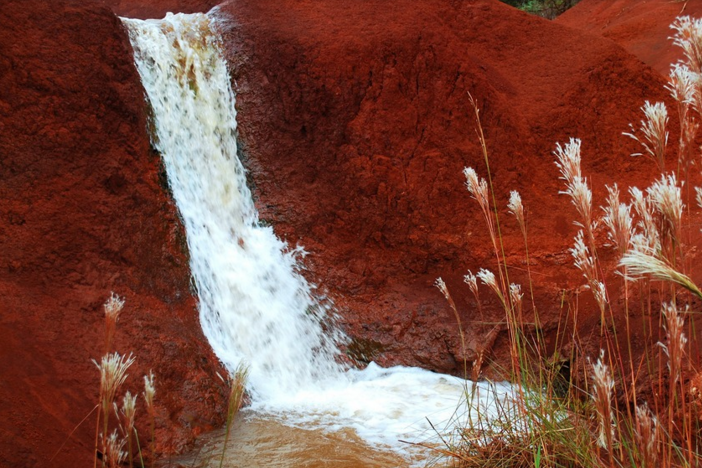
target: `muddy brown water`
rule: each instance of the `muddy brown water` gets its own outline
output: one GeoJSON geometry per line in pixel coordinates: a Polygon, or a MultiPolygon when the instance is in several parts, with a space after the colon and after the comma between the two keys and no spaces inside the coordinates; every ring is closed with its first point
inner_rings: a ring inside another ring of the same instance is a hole
{"type": "MultiPolygon", "coordinates": [[[[417,447],[408,449],[404,456],[392,451],[369,446],[350,429],[330,432],[319,429],[304,429],[287,426],[272,418],[246,414],[240,414],[233,423],[225,453],[223,467],[230,468],[406,468],[414,466],[441,466],[428,450],[418,451],[417,447]]],[[[187,456],[170,460],[165,466],[176,468],[219,468],[225,435],[225,430],[219,430],[203,438],[197,448],[187,456]]]]}

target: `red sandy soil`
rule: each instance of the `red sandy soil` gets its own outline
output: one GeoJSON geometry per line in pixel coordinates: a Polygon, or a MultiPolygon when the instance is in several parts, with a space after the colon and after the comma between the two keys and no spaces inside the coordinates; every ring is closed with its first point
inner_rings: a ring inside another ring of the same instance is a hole
{"type": "Polygon", "coordinates": [[[166,455],[186,448],[198,433],[221,425],[226,406],[225,389],[215,373],[221,370],[201,332],[195,302],[189,287],[189,272],[182,231],[173,205],[163,186],[159,156],[149,151],[144,96],[125,31],[110,9],[86,2],[6,0],[0,3],[0,322],[0,467],[36,467],[92,466],[96,414],[91,412],[98,399],[99,374],[91,359],[100,359],[104,352],[104,302],[112,290],[127,300],[117,327],[115,349],[136,356],[125,387],[139,396],[137,425],[145,448],[149,431],[143,403],[143,375],[152,368],[156,376],[157,451],[166,455]]]}
{"type": "Polygon", "coordinates": [[[695,0],[682,1],[668,0],[583,0],[574,7],[558,17],[555,21],[561,24],[580,29],[611,39],[664,75],[668,74],[671,65],[683,57],[679,48],[673,47],[670,38],[674,33],[670,26],[678,16],[685,15],[696,17],[702,16],[702,2],[695,0]]]}
{"type": "Polygon", "coordinates": [[[237,94],[242,152],[261,215],[292,245],[301,244],[311,253],[306,260],[309,276],[337,304],[341,323],[355,341],[352,348],[383,364],[417,365],[447,372],[461,372],[462,355],[455,318],[433,281],[440,276],[446,280],[457,304],[467,337],[469,361],[482,349],[493,350],[498,362],[504,363],[506,333],[503,326],[491,333],[494,323],[504,319],[496,298],[485,288],[481,296],[483,317],[462,278],[468,269],[496,266],[480,210],[464,188],[463,166],[473,166],[484,178],[487,174],[467,93],[473,93],[481,109],[512,281],[528,287],[521,234],[505,208],[510,190],[520,190],[528,211],[529,239],[536,303],[547,330],[554,335],[558,319],[566,316],[568,304],[579,302],[581,331],[587,353],[599,351],[599,313],[588,292],[573,292],[583,281],[570,258],[576,214],[562,190],[552,152],[556,144],[577,136],[583,139],[583,170],[594,187],[595,207],[604,203],[604,184],[647,186],[657,174],[651,161],[628,157],[638,146],[620,133],[642,118],[639,109],[645,100],[667,100],[662,76],[613,42],[518,11],[495,0],[435,1],[397,0],[320,1],[230,0],[220,7],[228,21],[223,30],[237,94]]]}

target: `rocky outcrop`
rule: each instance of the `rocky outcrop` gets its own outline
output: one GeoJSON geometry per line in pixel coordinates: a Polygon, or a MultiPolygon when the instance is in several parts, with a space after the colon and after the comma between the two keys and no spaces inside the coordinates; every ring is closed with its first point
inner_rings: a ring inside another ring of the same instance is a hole
{"type": "MultiPolygon", "coordinates": [[[[639,109],[645,99],[666,99],[661,76],[614,43],[510,8],[496,0],[434,1],[399,0],[390,4],[380,0],[302,2],[273,0],[231,0],[221,5],[222,27],[237,94],[242,150],[261,214],[290,244],[302,244],[311,254],[306,258],[310,276],[337,304],[355,354],[387,364],[419,365],[441,371],[460,372],[462,357],[456,320],[433,281],[441,275],[448,283],[468,335],[468,360],[485,347],[499,363],[506,352],[504,327],[493,327],[504,319],[496,298],[485,289],[480,309],[461,279],[468,269],[497,267],[480,210],[464,188],[463,166],[473,166],[482,177],[488,175],[477,137],[470,92],[480,107],[512,281],[528,286],[522,236],[505,209],[510,190],[521,191],[528,212],[529,238],[536,302],[547,329],[568,313],[562,304],[577,300],[575,290],[582,282],[567,252],[573,241],[575,212],[563,195],[552,153],[556,143],[575,137],[583,138],[583,170],[594,186],[595,206],[602,204],[605,183],[646,185],[655,174],[651,163],[627,156],[637,147],[620,133],[639,120],[639,109]]],[[[588,292],[579,296],[583,336],[597,328],[598,311],[588,292]]]]}
{"type": "Polygon", "coordinates": [[[673,47],[670,39],[674,32],[669,28],[677,16],[688,15],[698,17],[702,16],[702,6],[701,2],[689,1],[649,0],[644,2],[637,0],[583,0],[574,7],[557,18],[556,22],[611,39],[664,75],[669,73],[670,65],[682,58],[681,49],[673,47]]]}
{"type": "MultiPolygon", "coordinates": [[[[81,1],[5,0],[0,5],[0,343],[0,466],[92,466],[96,406],[100,376],[91,359],[99,360],[104,351],[104,314],[102,306],[112,290],[127,300],[117,327],[115,349],[137,357],[125,386],[137,395],[143,390],[142,376],[152,368],[156,377],[157,451],[166,454],[183,449],[198,433],[221,424],[225,406],[225,388],[214,372],[221,370],[200,330],[195,299],[190,289],[188,261],[184,235],[168,193],[158,154],[150,151],[143,89],[132,59],[132,51],[119,19],[107,8],[81,1]]],[[[138,420],[140,434],[149,434],[145,417],[138,420]]],[[[143,397],[139,396],[138,413],[144,416],[143,397]]]]}

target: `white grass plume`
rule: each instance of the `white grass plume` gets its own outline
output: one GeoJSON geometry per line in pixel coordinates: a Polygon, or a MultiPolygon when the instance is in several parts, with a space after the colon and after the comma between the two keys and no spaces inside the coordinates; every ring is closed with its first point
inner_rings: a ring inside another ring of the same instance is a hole
{"type": "Polygon", "coordinates": [[[631,239],[632,244],[635,242],[640,245],[645,245],[648,250],[658,253],[661,249],[659,230],[656,224],[654,213],[654,209],[651,203],[641,190],[636,187],[631,187],[629,191],[632,198],[632,206],[639,219],[637,226],[641,235],[633,235],[631,239]]]}
{"type": "Polygon", "coordinates": [[[635,417],[636,425],[634,429],[634,437],[638,450],[634,452],[637,453],[639,457],[640,466],[645,467],[654,467],[658,457],[660,434],[657,418],[651,412],[647,404],[645,403],[636,407],[635,412],[635,417]]]}
{"type": "Polygon", "coordinates": [[[464,275],[464,282],[468,285],[470,290],[476,297],[477,299],[478,295],[478,287],[477,278],[469,269],[466,275],[464,275]]]}
{"type": "Polygon", "coordinates": [[[684,353],[684,349],[687,339],[683,332],[684,324],[684,320],[675,305],[671,303],[663,304],[663,313],[665,317],[666,339],[666,344],[658,343],[668,357],[668,368],[670,372],[671,386],[674,386],[680,378],[682,367],[682,358],[684,353]]]}
{"type": "Polygon", "coordinates": [[[581,229],[576,236],[575,239],[574,247],[569,250],[574,260],[574,264],[583,274],[588,284],[592,284],[598,281],[598,277],[595,260],[584,240],[584,234],[581,229]]]}
{"type": "Polygon", "coordinates": [[[611,454],[613,447],[614,432],[611,401],[611,397],[614,389],[614,381],[607,365],[602,362],[605,353],[601,349],[601,353],[596,363],[592,365],[592,376],[593,390],[592,397],[595,405],[599,426],[597,442],[603,448],[607,449],[611,454]]]}
{"type": "Polygon", "coordinates": [[[702,298],[702,292],[694,283],[690,278],[676,269],[665,260],[659,257],[652,251],[641,245],[634,244],[634,248],[631,249],[624,255],[619,264],[621,266],[625,266],[628,270],[629,277],[634,280],[641,278],[648,277],[655,280],[674,283],[688,290],[700,298],[702,298]]]}
{"type": "Polygon", "coordinates": [[[559,169],[561,173],[561,179],[565,181],[566,186],[566,190],[559,193],[568,195],[580,216],[580,221],[576,221],[575,224],[584,228],[587,234],[589,242],[594,243],[592,216],[592,193],[588,185],[586,178],[582,177],[581,166],[581,141],[578,139],[572,139],[564,146],[557,144],[554,154],[556,155],[556,165],[559,169]]]}
{"type": "Polygon", "coordinates": [[[104,451],[105,460],[108,468],[119,468],[127,456],[127,453],[123,451],[127,439],[119,438],[116,428],[106,440],[106,445],[104,451]]]}
{"type": "Polygon", "coordinates": [[[104,304],[104,309],[106,322],[105,323],[105,353],[109,352],[112,346],[117,323],[125,301],[113,292],[104,304]]]}
{"type": "Polygon", "coordinates": [[[679,149],[679,160],[686,164],[692,161],[692,151],[695,138],[699,128],[699,123],[695,119],[691,111],[692,106],[699,114],[702,110],[702,99],[700,75],[693,72],[689,69],[687,65],[679,64],[675,64],[671,70],[669,77],[669,82],[666,88],[677,103],[680,128],[679,149]]]}
{"type": "Polygon", "coordinates": [[[514,215],[517,220],[523,235],[526,235],[526,227],[525,222],[524,209],[521,198],[520,194],[516,191],[510,191],[510,198],[508,204],[508,210],[514,215]]]}
{"type": "Polygon", "coordinates": [[[506,303],[505,296],[501,290],[498,284],[494,273],[489,270],[485,269],[480,269],[476,275],[483,283],[495,292],[498,297],[504,306],[506,303]]]}
{"type": "Polygon", "coordinates": [[[668,133],[666,129],[668,118],[667,108],[664,103],[658,103],[652,104],[647,100],[641,109],[644,113],[646,119],[641,121],[641,126],[639,130],[642,134],[642,137],[637,136],[636,131],[630,123],[630,133],[622,133],[640,143],[646,153],[634,153],[630,156],[639,156],[646,154],[654,161],[658,164],[661,170],[665,170],[665,154],[668,138],[668,133]]]}
{"type": "Polygon", "coordinates": [[[470,167],[466,167],[463,172],[466,178],[466,187],[470,194],[478,201],[479,205],[483,211],[489,213],[490,211],[488,186],[486,180],[478,177],[476,171],[470,167]]]}
{"type": "Polygon", "coordinates": [[[123,384],[127,377],[126,371],[132,365],[135,360],[131,353],[127,356],[120,356],[120,353],[114,353],[109,353],[102,357],[100,365],[94,359],[93,362],[101,374],[100,393],[103,405],[111,406],[118,388],[123,384]]]}
{"type": "Polygon", "coordinates": [[[631,215],[631,206],[619,202],[620,196],[618,187],[615,183],[613,187],[607,186],[608,195],[606,205],[602,207],[604,213],[603,222],[607,229],[608,238],[612,245],[618,252],[621,257],[629,248],[633,231],[633,221],[631,215]]]}
{"type": "Polygon", "coordinates": [[[144,393],[143,393],[145,400],[147,409],[151,415],[154,411],[154,397],[156,392],[155,385],[155,378],[152,371],[150,371],[149,374],[144,376],[144,393]]]}
{"type": "Polygon", "coordinates": [[[675,45],[682,48],[686,58],[686,62],[692,71],[698,73],[702,73],[702,19],[694,19],[688,16],[677,17],[671,27],[675,32],[673,39],[675,45]]]}
{"type": "Polygon", "coordinates": [[[660,233],[662,237],[668,236],[676,243],[680,241],[680,234],[682,218],[684,207],[682,200],[680,187],[678,186],[675,174],[661,175],[661,179],[656,181],[647,189],[648,197],[652,206],[663,222],[660,233]]]}

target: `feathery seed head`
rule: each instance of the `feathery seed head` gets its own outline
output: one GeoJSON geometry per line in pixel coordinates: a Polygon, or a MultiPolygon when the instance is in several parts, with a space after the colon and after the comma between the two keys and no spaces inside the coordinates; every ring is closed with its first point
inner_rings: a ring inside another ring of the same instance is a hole
{"type": "Polygon", "coordinates": [[[444,281],[441,277],[440,277],[435,280],[435,286],[439,289],[446,299],[450,301],[450,295],[447,287],[444,281]]]}
{"type": "MultiPolygon", "coordinates": [[[[623,133],[640,143],[650,158],[656,162],[663,171],[665,167],[665,151],[668,139],[668,133],[666,129],[668,118],[667,108],[664,103],[658,103],[652,104],[646,100],[644,105],[641,109],[644,113],[646,119],[641,121],[641,126],[639,130],[643,135],[642,138],[637,137],[635,128],[630,124],[631,133],[623,133]]],[[[644,153],[634,153],[630,156],[640,156],[644,153]]]]}
{"type": "Polygon", "coordinates": [[[702,73],[702,20],[690,18],[689,16],[677,17],[675,21],[670,27],[676,31],[673,37],[675,45],[681,47],[687,60],[686,64],[694,73],[702,73]]]}
{"type": "Polygon", "coordinates": [[[702,208],[702,188],[698,187],[695,187],[696,197],[695,199],[699,207],[702,208]]]}
{"type": "Polygon", "coordinates": [[[554,153],[557,159],[556,164],[561,173],[561,179],[565,181],[566,186],[566,190],[559,193],[568,195],[580,216],[581,220],[574,223],[584,228],[590,237],[592,232],[592,193],[588,186],[587,179],[582,177],[581,166],[581,141],[578,139],[572,139],[564,146],[558,144],[554,153]]]}
{"type": "Polygon", "coordinates": [[[592,397],[595,404],[599,425],[598,444],[609,451],[612,449],[612,442],[614,435],[614,430],[612,422],[611,397],[614,387],[614,381],[607,365],[602,362],[604,355],[604,350],[601,350],[600,356],[596,363],[592,366],[592,372],[593,392],[592,397]]]}
{"type": "Polygon", "coordinates": [[[684,353],[684,347],[688,340],[683,333],[684,321],[675,305],[671,303],[663,304],[663,312],[665,317],[666,339],[666,344],[658,343],[662,348],[668,357],[668,367],[671,374],[673,385],[679,380],[682,366],[682,357],[684,353]]]}
{"type": "Polygon", "coordinates": [[[509,211],[514,215],[518,222],[520,227],[523,232],[525,231],[525,225],[524,210],[520,194],[516,191],[511,191],[508,206],[509,211]]]}
{"type": "Polygon", "coordinates": [[[607,186],[608,193],[607,204],[602,208],[605,214],[603,218],[603,222],[608,229],[608,237],[613,246],[616,248],[620,255],[623,255],[629,247],[633,230],[633,222],[631,216],[631,207],[625,204],[619,202],[619,191],[618,187],[615,183],[613,187],[607,186]]]}
{"type": "Polygon", "coordinates": [[[639,455],[641,466],[646,467],[653,467],[658,457],[659,431],[656,418],[651,412],[647,404],[645,403],[636,407],[635,412],[636,426],[634,430],[634,435],[639,455]]]}
{"type": "Polygon", "coordinates": [[[654,209],[649,199],[645,196],[641,190],[636,187],[632,187],[629,191],[632,198],[632,205],[634,210],[639,218],[637,226],[641,231],[641,234],[632,236],[632,244],[634,241],[634,237],[637,237],[637,245],[642,246],[646,245],[654,252],[659,252],[661,248],[660,241],[660,235],[654,217],[654,209]]]}
{"type": "Polygon", "coordinates": [[[664,259],[660,258],[649,248],[645,245],[638,243],[639,236],[635,236],[635,240],[632,247],[621,259],[619,265],[627,268],[631,279],[635,280],[644,277],[648,276],[655,280],[670,282],[677,284],[687,289],[698,297],[702,299],[702,293],[690,278],[684,274],[678,271],[664,259]]]}
{"type": "Polygon", "coordinates": [[[126,371],[133,363],[135,358],[131,355],[123,357],[116,353],[109,353],[103,356],[99,365],[94,359],[93,362],[99,370],[101,375],[100,393],[103,404],[110,408],[118,389],[124,382],[127,376],[126,371]]]}
{"type": "Polygon", "coordinates": [[[666,89],[670,91],[671,95],[678,103],[683,104],[687,107],[695,103],[695,99],[696,87],[699,77],[689,69],[686,65],[680,64],[674,64],[670,72],[669,79],[666,89]]]}
{"type": "Polygon", "coordinates": [[[490,288],[497,294],[500,299],[504,304],[504,296],[497,283],[494,273],[489,270],[485,269],[480,269],[477,274],[477,278],[481,280],[484,284],[490,288]]]}
{"type": "Polygon", "coordinates": [[[469,269],[467,273],[464,277],[464,281],[469,287],[473,294],[477,297],[478,293],[478,288],[477,279],[475,275],[474,275],[469,269]]]}
{"type": "Polygon", "coordinates": [[[554,153],[557,159],[556,164],[560,171],[563,179],[567,185],[571,184],[574,179],[578,178],[582,178],[581,169],[581,140],[577,139],[571,138],[569,142],[562,147],[558,142],[554,153]]]}
{"type": "Polygon", "coordinates": [[[509,288],[511,300],[513,304],[517,311],[521,311],[523,299],[523,295],[521,285],[512,283],[509,288]]]}
{"type": "Polygon", "coordinates": [[[469,192],[478,202],[483,212],[489,212],[489,206],[488,185],[486,180],[478,177],[476,172],[473,168],[467,167],[464,170],[464,174],[466,178],[466,187],[469,192]]]}
{"type": "Polygon", "coordinates": [[[120,313],[123,308],[125,300],[112,292],[110,296],[104,305],[104,309],[106,317],[114,322],[117,322],[120,313]]]}
{"type": "Polygon", "coordinates": [[[132,396],[132,395],[128,390],[123,397],[121,412],[124,417],[125,421],[125,425],[127,433],[131,433],[134,426],[136,407],[137,395],[132,396]]]}
{"type": "Polygon", "coordinates": [[[119,439],[116,428],[111,435],[107,437],[106,444],[104,448],[104,453],[105,459],[109,468],[117,468],[125,461],[127,454],[123,449],[127,440],[120,438],[119,439]]]}
{"type": "Polygon", "coordinates": [[[694,107],[699,114],[702,109],[702,84],[700,81],[700,75],[691,71],[688,66],[681,64],[675,64],[671,70],[668,84],[665,88],[670,91],[672,97],[677,101],[678,113],[680,125],[679,154],[679,159],[684,162],[688,162],[691,158],[691,152],[695,137],[699,128],[699,124],[690,112],[690,107],[694,107]]]}
{"type": "Polygon", "coordinates": [[[494,273],[489,270],[481,268],[476,275],[484,284],[493,289],[497,288],[497,284],[496,279],[494,273]]]}
{"type": "Polygon", "coordinates": [[[591,255],[589,247],[585,244],[584,237],[584,233],[581,229],[576,236],[575,239],[574,247],[569,250],[574,260],[574,264],[583,274],[589,285],[591,285],[597,282],[597,272],[594,258],[591,255]]]}
{"type": "Polygon", "coordinates": [[[607,301],[607,294],[605,286],[602,282],[597,281],[590,286],[596,301],[598,305],[602,314],[606,308],[607,301]]]}
{"type": "Polygon", "coordinates": [[[154,397],[156,392],[155,387],[155,379],[152,371],[150,370],[148,376],[144,375],[144,396],[147,408],[150,413],[153,413],[154,409],[154,397]]]}
{"type": "Polygon", "coordinates": [[[661,235],[665,234],[672,237],[673,240],[678,241],[680,233],[682,216],[684,207],[681,196],[681,190],[677,183],[674,173],[669,175],[662,175],[660,180],[653,183],[647,190],[648,195],[651,205],[664,222],[661,235]]]}

